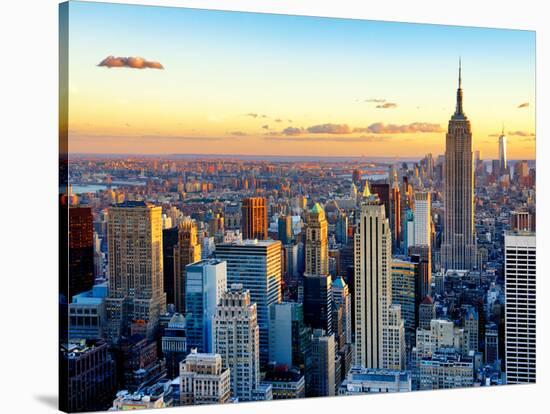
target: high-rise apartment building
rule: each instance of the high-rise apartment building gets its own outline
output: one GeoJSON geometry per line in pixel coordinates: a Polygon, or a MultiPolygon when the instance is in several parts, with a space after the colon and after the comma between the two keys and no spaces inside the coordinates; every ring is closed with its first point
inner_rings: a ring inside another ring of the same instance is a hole
{"type": "Polygon", "coordinates": [[[187,320],[187,343],[188,349],[196,348],[198,352],[205,353],[209,353],[213,352],[213,322],[217,306],[227,288],[227,269],[226,262],[216,259],[207,259],[193,264],[187,265],[186,270],[186,295],[185,302],[186,306],[185,313],[187,320]]]}
{"type": "Polygon", "coordinates": [[[431,194],[428,192],[416,192],[414,195],[414,245],[431,246],[431,194]]]}
{"type": "Polygon", "coordinates": [[[237,398],[241,401],[251,401],[253,397],[253,391],[258,388],[260,379],[259,352],[259,330],[257,322],[257,312],[255,303],[251,303],[249,291],[243,289],[242,284],[233,284],[222,296],[216,310],[214,321],[214,351],[222,357],[222,367],[230,369],[231,375],[231,384],[232,396],[237,398]]]}
{"type": "Polygon", "coordinates": [[[505,266],[504,270],[505,286],[505,353],[506,379],[508,384],[527,383],[536,383],[536,237],[534,233],[523,232],[507,233],[504,240],[505,266]]]}
{"type": "Polygon", "coordinates": [[[230,397],[230,369],[222,367],[222,359],[219,354],[205,353],[198,353],[194,349],[180,365],[180,405],[193,405],[220,404],[227,403],[230,397]]]}
{"type": "Polygon", "coordinates": [[[216,245],[216,257],[227,262],[227,284],[242,284],[243,288],[250,291],[251,301],[257,304],[258,322],[260,330],[260,361],[263,365],[268,362],[269,350],[269,319],[268,308],[272,304],[281,302],[282,298],[281,284],[282,280],[281,269],[281,241],[273,241],[246,240],[242,242],[227,243],[216,245]]]}
{"type": "Polygon", "coordinates": [[[445,209],[444,218],[443,241],[441,248],[441,266],[446,269],[465,270],[474,269],[477,265],[477,253],[474,222],[474,184],[471,125],[463,110],[463,96],[461,80],[461,70],[459,67],[459,83],[457,93],[456,109],[448,124],[448,131],[446,135],[444,186],[444,195],[445,209]]]}
{"type": "Polygon", "coordinates": [[[180,221],[178,228],[178,240],[175,246],[173,255],[174,259],[174,301],[176,312],[185,313],[186,309],[185,299],[186,297],[186,266],[201,260],[201,246],[198,239],[197,223],[189,218],[180,221]]]}
{"type": "Polygon", "coordinates": [[[163,288],[162,235],[162,208],[140,201],[127,201],[109,208],[108,234],[109,272],[109,292],[105,303],[108,322],[107,336],[111,342],[116,342],[122,333],[140,333],[151,339],[155,334],[158,326],[159,316],[166,311],[166,295],[163,288]]]}
{"type": "Polygon", "coordinates": [[[267,204],[266,199],[262,197],[250,197],[242,199],[242,225],[243,239],[251,239],[266,240],[268,237],[267,227],[268,229],[267,204]]]}
{"type": "Polygon", "coordinates": [[[418,273],[418,264],[410,260],[403,258],[393,258],[391,267],[392,279],[392,303],[401,305],[401,315],[404,321],[406,348],[411,349],[415,342],[415,333],[418,319],[417,312],[417,306],[416,289],[418,273]]]}

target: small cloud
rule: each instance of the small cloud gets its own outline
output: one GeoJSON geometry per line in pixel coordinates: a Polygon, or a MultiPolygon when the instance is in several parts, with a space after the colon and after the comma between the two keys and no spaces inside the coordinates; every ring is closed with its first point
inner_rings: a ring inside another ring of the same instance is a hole
{"type": "Polygon", "coordinates": [[[397,104],[395,103],[387,102],[376,106],[376,108],[383,109],[387,109],[396,108],[397,106],[397,104]]]}
{"type": "Polygon", "coordinates": [[[519,131],[508,131],[508,135],[511,136],[530,137],[534,137],[535,135],[536,134],[525,131],[517,130],[519,131]]]}
{"type": "Polygon", "coordinates": [[[265,124],[267,125],[263,125],[262,128],[263,129],[269,130],[267,129],[269,129],[269,125],[265,124]]]}
{"type": "Polygon", "coordinates": [[[288,124],[289,123],[290,123],[294,122],[290,119],[287,119],[288,124]]]}
{"type": "Polygon", "coordinates": [[[100,62],[97,66],[111,68],[123,67],[137,69],[143,69],[147,68],[156,69],[165,69],[161,63],[154,61],[149,61],[141,57],[122,57],[108,56],[100,62]]]}
{"type": "Polygon", "coordinates": [[[365,99],[364,102],[377,103],[385,103],[386,101],[386,99],[372,98],[370,99],[365,99]]]}
{"type": "Polygon", "coordinates": [[[334,134],[348,134],[352,133],[352,129],[346,124],[338,124],[326,123],[328,124],[315,125],[307,128],[307,132],[315,134],[319,133],[334,134]]]}
{"type": "Polygon", "coordinates": [[[353,132],[363,133],[384,134],[420,133],[430,133],[443,132],[443,130],[439,124],[421,122],[417,122],[409,124],[400,125],[392,124],[385,124],[380,122],[378,123],[374,123],[365,128],[355,128],[353,132]]]}
{"type": "Polygon", "coordinates": [[[250,117],[254,118],[257,118],[259,115],[256,113],[248,113],[244,115],[250,117]]]}
{"type": "Polygon", "coordinates": [[[384,136],[363,136],[357,137],[343,136],[339,136],[315,137],[293,136],[282,137],[276,134],[266,134],[269,135],[263,139],[277,141],[304,142],[315,142],[356,143],[362,143],[383,142],[388,140],[392,137],[384,136]]]}
{"type": "Polygon", "coordinates": [[[529,105],[529,102],[523,102],[525,103],[521,103],[517,108],[524,108],[529,107],[530,103],[529,105]]]}
{"type": "Polygon", "coordinates": [[[301,134],[305,131],[304,130],[303,128],[291,127],[286,127],[282,132],[283,135],[292,136],[296,136],[301,134]]]}
{"type": "Polygon", "coordinates": [[[279,118],[274,120],[274,121],[278,123],[281,123],[282,121],[283,120],[279,118]]]}
{"type": "Polygon", "coordinates": [[[229,133],[229,135],[238,136],[247,136],[248,134],[242,131],[233,131],[229,133]]]}
{"type": "Polygon", "coordinates": [[[261,118],[267,118],[267,115],[263,114],[262,113],[261,118]]]}

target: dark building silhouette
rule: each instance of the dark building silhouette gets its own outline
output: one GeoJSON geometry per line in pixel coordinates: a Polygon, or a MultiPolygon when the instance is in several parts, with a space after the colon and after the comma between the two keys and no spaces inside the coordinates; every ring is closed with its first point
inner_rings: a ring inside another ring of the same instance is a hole
{"type": "Polygon", "coordinates": [[[332,335],[332,300],[331,279],[330,275],[305,275],[304,280],[304,323],[313,329],[323,329],[327,335],[332,335]]]}
{"type": "Polygon", "coordinates": [[[103,411],[111,407],[116,390],[115,371],[115,366],[108,349],[107,343],[101,339],[96,340],[87,340],[73,341],[61,345],[59,358],[61,377],[60,375],[60,384],[63,380],[66,393],[60,394],[59,409],[68,412],[103,411]]]}
{"type": "Polygon", "coordinates": [[[166,301],[171,304],[175,304],[174,291],[174,248],[178,242],[178,226],[167,229],[163,229],[163,260],[164,282],[164,290],[166,294],[166,301]]]}
{"type": "Polygon", "coordinates": [[[72,296],[89,290],[93,287],[94,281],[94,259],[93,236],[93,217],[91,208],[87,207],[77,207],[69,206],[69,226],[68,243],[69,247],[68,262],[69,282],[68,287],[68,291],[62,293],[66,295],[68,303],[72,296]]]}

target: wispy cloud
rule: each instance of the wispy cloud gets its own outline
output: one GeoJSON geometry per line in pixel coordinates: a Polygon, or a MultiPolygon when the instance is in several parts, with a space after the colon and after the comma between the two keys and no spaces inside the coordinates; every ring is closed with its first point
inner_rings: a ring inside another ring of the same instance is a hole
{"type": "Polygon", "coordinates": [[[263,129],[269,130],[267,129],[269,129],[269,125],[265,124],[267,125],[263,125],[262,128],[263,129]]]}
{"type": "Polygon", "coordinates": [[[233,132],[229,132],[229,135],[242,137],[243,136],[248,136],[248,134],[242,131],[231,131],[233,132]]]}
{"type": "Polygon", "coordinates": [[[256,113],[248,113],[244,115],[250,117],[254,118],[257,118],[259,115],[256,113]]]}
{"type": "Polygon", "coordinates": [[[526,102],[522,103],[520,105],[519,104],[517,108],[525,108],[530,106],[529,102],[526,102]]]}
{"type": "Polygon", "coordinates": [[[535,134],[530,132],[519,130],[515,131],[508,131],[508,135],[511,136],[530,137],[534,137],[535,135],[535,134]]]}
{"type": "Polygon", "coordinates": [[[387,102],[376,106],[376,108],[383,109],[387,109],[396,108],[398,105],[395,103],[389,102],[387,102]]]}
{"type": "Polygon", "coordinates": [[[352,134],[352,129],[346,124],[337,124],[328,123],[324,124],[316,125],[307,128],[307,132],[314,134],[323,134],[321,133],[330,134],[352,134]]]}
{"type": "Polygon", "coordinates": [[[386,124],[379,122],[378,123],[374,123],[365,128],[355,128],[353,132],[358,132],[378,134],[391,134],[414,133],[430,133],[443,132],[442,127],[438,124],[422,122],[415,122],[415,123],[399,125],[395,124],[386,124]]]}
{"type": "Polygon", "coordinates": [[[386,101],[386,99],[376,98],[372,98],[368,99],[365,99],[364,102],[375,103],[385,103],[386,101]]]}
{"type": "Polygon", "coordinates": [[[123,68],[144,69],[148,68],[155,69],[165,69],[161,63],[154,61],[149,61],[141,57],[116,57],[111,55],[102,60],[97,66],[111,68],[123,68]]]}
{"type": "Polygon", "coordinates": [[[283,135],[290,136],[295,136],[300,135],[305,131],[303,128],[291,127],[286,127],[282,132],[283,135]]]}

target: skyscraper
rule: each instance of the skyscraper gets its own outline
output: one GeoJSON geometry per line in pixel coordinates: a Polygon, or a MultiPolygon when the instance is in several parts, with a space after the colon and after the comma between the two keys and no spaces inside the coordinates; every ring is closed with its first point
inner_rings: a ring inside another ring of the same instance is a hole
{"type": "Polygon", "coordinates": [[[323,329],[329,336],[332,332],[332,294],[331,287],[332,281],[329,272],[328,239],[328,225],[324,211],[318,202],[313,207],[309,212],[306,222],[305,259],[304,286],[304,320],[307,325],[314,329],[323,329]]]}
{"type": "Polygon", "coordinates": [[[227,280],[228,286],[235,283],[242,284],[243,288],[250,291],[251,301],[257,303],[258,322],[260,330],[260,361],[262,365],[268,362],[269,350],[269,321],[268,308],[271,304],[281,302],[282,298],[281,285],[281,241],[273,241],[246,240],[242,242],[227,243],[216,245],[216,258],[227,261],[227,280]]]}
{"type": "Polygon", "coordinates": [[[343,335],[345,339],[345,343],[350,344],[352,343],[352,303],[348,286],[341,276],[336,278],[332,285],[333,306],[336,308],[342,307],[343,335]]]}
{"type": "Polygon", "coordinates": [[[292,223],[292,217],[289,215],[283,215],[278,218],[278,237],[282,244],[286,245],[292,242],[293,238],[292,223]]]}
{"type": "Polygon", "coordinates": [[[507,383],[511,384],[536,382],[536,238],[534,233],[522,232],[505,234],[504,246],[505,250],[505,267],[504,271],[505,283],[505,355],[506,375],[507,383]]]}
{"type": "Polygon", "coordinates": [[[220,355],[222,359],[222,367],[230,369],[231,377],[231,389],[233,397],[237,397],[241,401],[252,401],[252,391],[258,387],[260,379],[259,354],[259,330],[257,322],[257,311],[255,303],[251,303],[249,291],[243,289],[242,284],[233,284],[222,296],[214,317],[214,352],[220,355]]]}
{"type": "Polygon", "coordinates": [[[415,342],[415,334],[418,318],[417,313],[416,282],[418,275],[418,264],[410,260],[395,258],[392,261],[392,302],[401,306],[402,319],[404,319],[405,335],[407,348],[411,349],[415,342]]]}
{"type": "Polygon", "coordinates": [[[65,294],[67,301],[70,301],[71,297],[78,294],[92,289],[94,282],[94,260],[93,237],[93,218],[91,208],[72,205],[68,207],[69,213],[69,229],[68,236],[69,240],[68,263],[68,273],[69,271],[68,285],[61,289],[61,293],[65,294]]]}
{"type": "Polygon", "coordinates": [[[318,202],[313,207],[309,212],[306,222],[305,262],[305,274],[314,275],[326,275],[329,273],[328,258],[328,223],[326,219],[324,210],[318,202]]]}
{"type": "Polygon", "coordinates": [[[414,195],[414,245],[431,246],[431,194],[428,192],[416,192],[414,195]]]}
{"type": "Polygon", "coordinates": [[[268,238],[267,233],[268,224],[267,211],[267,202],[265,198],[261,197],[251,197],[242,199],[242,217],[243,239],[252,239],[265,240],[268,238]]]}
{"type": "Polygon", "coordinates": [[[173,258],[174,256],[174,297],[176,312],[185,313],[186,306],[185,301],[186,294],[185,290],[186,286],[186,266],[201,260],[201,246],[198,240],[197,223],[193,220],[186,218],[179,223],[178,230],[178,241],[174,249],[173,258]]]}
{"type": "Polygon", "coordinates": [[[166,293],[166,299],[167,303],[173,304],[175,303],[174,294],[174,284],[175,280],[174,265],[174,248],[178,242],[178,226],[167,228],[168,229],[163,229],[163,262],[164,284],[164,290],[166,293]]]}
{"type": "Polygon", "coordinates": [[[312,337],[312,370],[310,383],[306,385],[306,396],[335,396],[335,345],[334,334],[330,335],[326,335],[322,329],[314,329],[312,337]]]}
{"type": "Polygon", "coordinates": [[[463,110],[463,96],[461,80],[461,69],[459,66],[459,81],[457,95],[456,110],[449,122],[446,138],[444,186],[445,204],[443,240],[441,251],[441,259],[442,267],[446,269],[472,269],[476,267],[477,261],[474,221],[474,184],[472,146],[472,136],[470,123],[463,110]]]}
{"type": "Polygon", "coordinates": [[[122,333],[141,333],[151,339],[156,332],[159,316],[166,311],[166,295],[163,288],[162,246],[162,208],[140,201],[127,201],[109,208],[108,237],[109,269],[109,292],[106,301],[106,310],[108,322],[107,337],[114,343],[122,333]]]}
{"type": "Polygon", "coordinates": [[[213,333],[212,329],[214,317],[216,313],[216,308],[223,294],[227,288],[227,267],[225,262],[215,259],[207,259],[193,264],[187,265],[186,270],[187,275],[186,282],[185,314],[187,319],[187,339],[188,349],[196,348],[198,352],[203,352],[208,353],[213,352],[213,333]]]}
{"type": "Polygon", "coordinates": [[[186,322],[184,316],[175,312],[164,331],[161,341],[161,345],[162,353],[166,361],[167,374],[169,378],[176,378],[179,374],[179,365],[184,359],[187,354],[186,327],[186,322]]]}
{"type": "Polygon", "coordinates": [[[501,174],[504,174],[507,170],[507,138],[504,133],[504,127],[501,134],[499,137],[499,156],[500,168],[501,174]]]}
{"type": "Polygon", "coordinates": [[[288,366],[298,368],[304,373],[307,361],[310,355],[311,329],[305,327],[304,323],[303,306],[301,303],[291,302],[282,302],[270,305],[269,310],[270,323],[269,336],[269,361],[288,366]]]}
{"type": "Polygon", "coordinates": [[[355,363],[366,368],[388,368],[388,364],[394,366],[396,361],[403,361],[403,355],[405,348],[404,329],[399,305],[392,307],[391,262],[391,237],[388,220],[385,216],[385,209],[380,203],[377,196],[371,196],[365,199],[361,207],[361,212],[355,240],[355,284],[354,288],[355,302],[355,330],[356,352],[355,363]]]}

